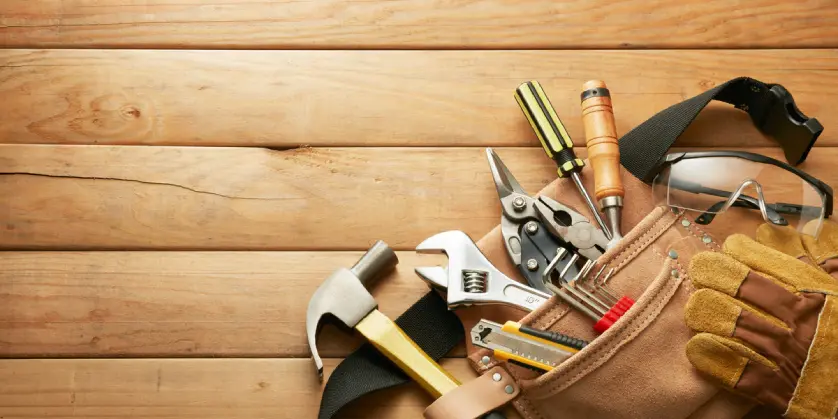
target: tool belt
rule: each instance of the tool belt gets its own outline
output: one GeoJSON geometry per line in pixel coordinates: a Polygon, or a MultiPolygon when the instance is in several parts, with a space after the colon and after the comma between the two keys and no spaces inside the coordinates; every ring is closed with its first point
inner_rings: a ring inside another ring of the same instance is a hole
{"type": "MultiPolygon", "coordinates": [[[[635,299],[635,305],[603,334],[597,336],[591,326],[591,320],[571,308],[555,297],[522,319],[522,323],[540,329],[558,331],[590,341],[588,346],[549,372],[539,375],[527,369],[512,365],[506,367],[522,388],[522,394],[513,403],[522,416],[529,418],[575,418],[579,417],[620,418],[664,417],[669,418],[703,417],[724,418],[740,417],[751,408],[750,404],[736,400],[697,373],[684,354],[684,347],[691,336],[683,321],[683,308],[693,289],[686,269],[692,256],[701,251],[719,249],[718,243],[693,223],[666,208],[651,206],[646,199],[626,199],[623,223],[633,227],[616,248],[608,250],[600,259],[615,269],[608,286],[619,294],[635,299]],[[731,415],[720,415],[720,410],[732,410],[731,415]],[[712,412],[710,416],[701,416],[700,410],[712,412]]],[[[515,273],[507,259],[498,230],[487,235],[479,244],[485,255],[503,271],[515,273]]],[[[561,198],[567,203],[581,209],[583,205],[567,182],[555,182],[540,193],[561,198]]],[[[497,365],[485,350],[470,352],[469,357],[477,372],[484,373],[497,365]]],[[[641,197],[650,193],[647,185],[630,176],[625,176],[626,196],[641,197]]],[[[461,315],[467,330],[473,320],[467,308],[461,315]]],[[[484,308],[479,316],[493,316],[484,308]]]]}
{"type": "MultiPolygon", "coordinates": [[[[770,85],[748,78],[737,78],[661,112],[619,139],[626,197],[623,215],[623,231],[629,231],[616,247],[608,250],[599,260],[615,269],[608,286],[635,301],[634,306],[601,335],[594,334],[590,319],[573,310],[555,296],[525,317],[519,309],[502,306],[469,307],[452,312],[433,290],[395,321],[431,358],[440,359],[464,338],[463,324],[468,330],[481,318],[502,322],[513,319],[535,328],[560,332],[590,341],[589,345],[544,375],[510,363],[498,363],[488,352],[466,343],[471,364],[482,376],[439,398],[426,410],[426,417],[439,418],[477,417],[510,400],[524,418],[742,418],[752,407],[751,403],[720,389],[693,368],[683,350],[692,334],[684,323],[684,306],[694,290],[687,267],[692,256],[702,251],[719,249],[719,243],[692,221],[666,207],[654,207],[649,184],[652,169],[701,110],[714,98],[746,111],[760,130],[773,137],[783,146],[788,160],[794,164],[802,162],[822,129],[819,123],[800,114],[787,91],[778,85],[770,85]]],[[[367,344],[340,363],[324,389],[319,419],[332,418],[343,406],[367,393],[408,382],[409,378],[367,344]]],[[[484,254],[498,269],[514,279],[518,275],[505,252],[499,227],[477,242],[484,254]]],[[[556,180],[540,192],[590,216],[584,204],[569,182],[556,180]]],[[[592,176],[584,177],[587,189],[594,189],[592,176]]]]}

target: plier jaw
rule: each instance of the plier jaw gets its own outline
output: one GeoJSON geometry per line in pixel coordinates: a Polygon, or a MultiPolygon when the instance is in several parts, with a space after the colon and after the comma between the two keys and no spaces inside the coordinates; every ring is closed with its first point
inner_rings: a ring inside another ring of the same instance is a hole
{"type": "MultiPolygon", "coordinates": [[[[578,254],[590,260],[598,258],[604,251],[607,240],[601,230],[596,229],[585,217],[568,207],[552,199],[542,196],[534,199],[528,195],[502,161],[491,148],[487,148],[487,154],[492,174],[502,207],[501,228],[504,244],[512,261],[532,287],[547,292],[542,274],[544,270],[563,249],[567,251],[563,254],[578,254]]],[[[558,271],[575,276],[582,269],[576,264],[578,258],[558,262],[558,271]]]]}

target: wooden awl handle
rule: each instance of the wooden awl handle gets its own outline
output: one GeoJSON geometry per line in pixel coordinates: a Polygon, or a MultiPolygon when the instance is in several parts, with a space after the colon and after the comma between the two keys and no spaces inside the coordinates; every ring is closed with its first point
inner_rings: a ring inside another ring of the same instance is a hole
{"type": "Polygon", "coordinates": [[[620,158],[616,128],[610,93],[603,81],[597,80],[592,80],[584,83],[581,98],[582,115],[589,160],[595,176],[595,197],[599,202],[604,198],[614,196],[624,197],[625,192],[620,177],[620,158]]]}

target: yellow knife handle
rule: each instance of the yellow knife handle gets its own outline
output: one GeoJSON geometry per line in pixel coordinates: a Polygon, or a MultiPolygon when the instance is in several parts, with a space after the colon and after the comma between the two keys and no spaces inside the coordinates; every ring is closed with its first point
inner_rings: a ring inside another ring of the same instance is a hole
{"type": "Polygon", "coordinates": [[[460,383],[427,354],[390,319],[377,310],[373,311],[360,321],[355,327],[369,342],[435,398],[439,398],[442,395],[458,387],[460,383]]]}
{"type": "Polygon", "coordinates": [[[557,163],[559,177],[564,177],[571,173],[581,171],[584,166],[583,160],[577,158],[573,150],[573,143],[564,126],[538,81],[529,81],[516,88],[515,98],[538,137],[547,155],[557,163]]]}
{"type": "Polygon", "coordinates": [[[493,356],[497,359],[503,361],[511,361],[520,365],[533,367],[543,371],[551,371],[554,367],[545,363],[518,355],[497,349],[493,350],[493,356]]]}

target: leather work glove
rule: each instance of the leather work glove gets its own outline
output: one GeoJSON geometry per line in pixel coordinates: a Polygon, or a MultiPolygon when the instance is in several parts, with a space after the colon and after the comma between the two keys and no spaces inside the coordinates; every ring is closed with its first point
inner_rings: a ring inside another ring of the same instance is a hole
{"type": "MultiPolygon", "coordinates": [[[[833,277],[838,279],[838,223],[829,220],[825,220],[818,239],[806,234],[801,235],[791,228],[779,228],[769,224],[764,224],[759,227],[756,234],[757,241],[765,245],[779,250],[804,262],[818,266],[833,277]]],[[[803,228],[805,232],[809,226],[814,227],[814,221],[803,228]]]]}
{"type": "Polygon", "coordinates": [[[732,235],[724,242],[723,253],[704,252],[693,257],[689,270],[696,291],[687,303],[685,317],[687,325],[698,333],[687,344],[686,353],[689,360],[698,370],[712,377],[727,389],[778,409],[788,418],[834,418],[838,409],[838,282],[823,269],[838,271],[831,268],[838,248],[838,227],[830,222],[823,228],[818,242],[811,237],[799,236],[795,230],[761,226],[757,234],[759,243],[743,235],[732,235]]]}

